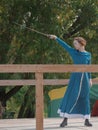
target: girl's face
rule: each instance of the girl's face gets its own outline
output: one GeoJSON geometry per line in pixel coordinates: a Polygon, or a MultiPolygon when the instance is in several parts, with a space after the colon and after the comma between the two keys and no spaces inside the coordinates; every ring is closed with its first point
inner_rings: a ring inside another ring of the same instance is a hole
{"type": "Polygon", "coordinates": [[[78,50],[81,48],[81,44],[76,40],[74,40],[73,43],[75,49],[78,50]]]}

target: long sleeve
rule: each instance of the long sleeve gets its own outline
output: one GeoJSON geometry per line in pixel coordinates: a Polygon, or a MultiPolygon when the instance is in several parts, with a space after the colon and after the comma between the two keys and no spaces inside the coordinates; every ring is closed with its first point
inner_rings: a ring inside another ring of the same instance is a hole
{"type": "Polygon", "coordinates": [[[73,50],[74,49],[65,42],[59,38],[57,36],[56,40],[66,51],[70,54],[72,54],[73,50]]]}
{"type": "MultiPolygon", "coordinates": [[[[90,80],[91,78],[91,72],[88,72],[88,76],[90,80]]],[[[90,60],[89,58],[88,64],[91,64],[91,54],[90,56],[90,60]]]]}

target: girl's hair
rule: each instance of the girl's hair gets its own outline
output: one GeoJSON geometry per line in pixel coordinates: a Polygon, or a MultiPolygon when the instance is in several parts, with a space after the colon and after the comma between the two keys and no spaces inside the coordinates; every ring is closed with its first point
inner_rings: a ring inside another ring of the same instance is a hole
{"type": "Polygon", "coordinates": [[[78,41],[78,44],[79,42],[82,46],[86,46],[86,42],[87,43],[85,39],[82,37],[75,37],[74,40],[78,41]]]}

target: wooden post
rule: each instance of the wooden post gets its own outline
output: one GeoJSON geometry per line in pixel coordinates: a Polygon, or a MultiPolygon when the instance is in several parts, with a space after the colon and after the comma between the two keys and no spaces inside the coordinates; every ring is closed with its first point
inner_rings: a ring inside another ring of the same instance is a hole
{"type": "Polygon", "coordinates": [[[44,108],[43,97],[43,73],[36,72],[35,74],[36,80],[36,130],[43,130],[43,112],[44,108]]]}

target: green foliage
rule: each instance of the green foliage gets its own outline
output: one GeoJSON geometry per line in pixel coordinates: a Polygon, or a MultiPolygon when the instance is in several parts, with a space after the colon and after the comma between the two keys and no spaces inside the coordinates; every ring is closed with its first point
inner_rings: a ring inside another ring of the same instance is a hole
{"type": "MultiPolygon", "coordinates": [[[[15,119],[17,117],[19,112],[20,106],[22,104],[24,97],[25,94],[29,87],[28,86],[24,86],[23,88],[10,99],[7,104],[7,111],[10,112],[15,112],[15,119]]],[[[7,91],[11,90],[9,89],[11,88],[7,88],[7,91]]]]}

